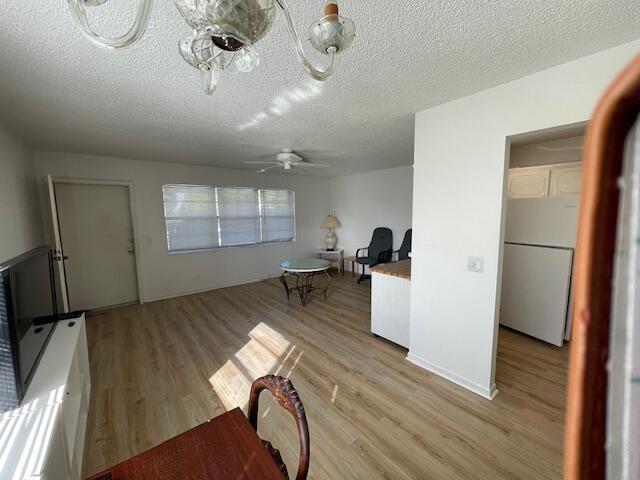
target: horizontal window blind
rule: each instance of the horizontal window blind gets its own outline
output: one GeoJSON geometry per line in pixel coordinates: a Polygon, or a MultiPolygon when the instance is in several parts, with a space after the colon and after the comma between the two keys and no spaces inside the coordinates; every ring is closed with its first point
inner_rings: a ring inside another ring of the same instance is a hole
{"type": "Polygon", "coordinates": [[[260,243],[260,230],[258,196],[258,191],[253,188],[216,188],[219,223],[220,246],[235,246],[248,245],[260,243]]]}
{"type": "Polygon", "coordinates": [[[164,211],[165,215],[168,251],[182,251],[214,248],[219,246],[218,237],[218,228],[215,195],[215,188],[207,186],[177,185],[164,185],[163,190],[164,211]]]}
{"type": "Polygon", "coordinates": [[[294,192],[287,190],[260,190],[261,219],[262,223],[262,242],[275,242],[290,241],[295,238],[295,203],[294,192]]]}
{"type": "Polygon", "coordinates": [[[175,252],[260,244],[290,241],[295,240],[295,195],[293,191],[281,189],[260,189],[244,187],[222,187],[187,185],[163,185],[163,195],[168,251],[175,252]]]}

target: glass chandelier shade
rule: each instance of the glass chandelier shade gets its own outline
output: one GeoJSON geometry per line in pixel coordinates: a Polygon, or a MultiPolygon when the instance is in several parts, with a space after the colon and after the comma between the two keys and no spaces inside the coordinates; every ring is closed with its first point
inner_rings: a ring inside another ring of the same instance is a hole
{"type": "Polygon", "coordinates": [[[178,44],[180,53],[183,59],[193,67],[201,71],[205,92],[209,95],[213,94],[218,84],[221,70],[233,73],[246,73],[255,69],[259,63],[259,57],[257,53],[250,45],[235,51],[229,51],[221,49],[216,44],[210,31],[206,29],[194,30],[193,35],[183,39],[178,44]]]}
{"type": "Polygon", "coordinates": [[[317,22],[313,23],[310,28],[309,37],[311,43],[315,49],[321,53],[327,53],[331,47],[337,48],[337,52],[345,50],[350,46],[355,36],[355,25],[352,20],[342,17],[337,14],[330,13],[317,22]]]}
{"type": "Polygon", "coordinates": [[[207,20],[213,31],[221,35],[214,37],[217,45],[223,49],[235,51],[248,44],[252,45],[265,36],[272,27],[276,14],[276,7],[273,0],[220,0],[207,2],[206,9],[207,20]]]}
{"type": "MultiPolygon", "coordinates": [[[[267,35],[275,20],[277,7],[284,15],[297,58],[311,77],[317,80],[325,80],[333,73],[337,54],[347,50],[355,37],[355,26],[353,22],[339,15],[337,4],[332,0],[325,5],[324,16],[310,26],[309,39],[315,49],[328,57],[325,70],[317,69],[307,58],[288,7],[286,0],[174,0],[175,6],[192,30],[192,35],[178,42],[179,52],[187,63],[201,72],[206,94],[212,94],[218,84],[221,72],[244,73],[253,71],[259,65],[259,57],[254,45],[267,35]]],[[[85,36],[94,44],[107,49],[117,49],[127,47],[141,38],[147,28],[153,0],[138,0],[137,16],[129,31],[120,37],[108,38],[100,36],[93,31],[87,19],[86,8],[100,6],[109,0],[68,0],[72,18],[85,36]]]]}

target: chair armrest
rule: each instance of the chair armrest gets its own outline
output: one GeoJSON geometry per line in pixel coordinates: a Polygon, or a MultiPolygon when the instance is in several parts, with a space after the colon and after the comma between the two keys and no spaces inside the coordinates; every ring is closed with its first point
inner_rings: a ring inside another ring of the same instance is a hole
{"type": "Polygon", "coordinates": [[[363,247],[358,249],[357,249],[355,257],[358,258],[360,257],[359,252],[364,250],[368,250],[368,247],[363,247]]]}

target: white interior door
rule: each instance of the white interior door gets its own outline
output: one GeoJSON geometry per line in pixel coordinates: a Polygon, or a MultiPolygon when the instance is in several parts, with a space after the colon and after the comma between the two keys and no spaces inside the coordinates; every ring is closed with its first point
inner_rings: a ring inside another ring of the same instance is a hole
{"type": "Polygon", "coordinates": [[[573,254],[572,250],[513,244],[504,245],[500,323],[514,329],[558,346],[563,344],[568,303],[573,254]]]}
{"type": "Polygon", "coordinates": [[[129,193],[127,186],[68,183],[55,183],[55,192],[65,268],[70,309],[75,310],[88,310],[136,302],[138,298],[137,279],[129,193]]]}
{"type": "Polygon", "coordinates": [[[65,313],[69,312],[68,298],[63,257],[62,244],[60,234],[54,185],[51,175],[46,176],[48,197],[50,208],[53,243],[53,256],[54,260],[53,265],[56,284],[56,292],[58,303],[58,313],[65,313]]]}

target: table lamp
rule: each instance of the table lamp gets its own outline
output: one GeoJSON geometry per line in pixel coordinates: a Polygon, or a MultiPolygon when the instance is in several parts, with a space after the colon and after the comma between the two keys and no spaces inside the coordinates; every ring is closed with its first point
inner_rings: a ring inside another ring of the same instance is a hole
{"type": "Polygon", "coordinates": [[[335,233],[335,228],[341,227],[341,225],[337,218],[329,214],[324,220],[321,225],[321,228],[325,228],[329,230],[325,238],[326,250],[332,251],[336,249],[337,241],[337,237],[335,233]]]}

